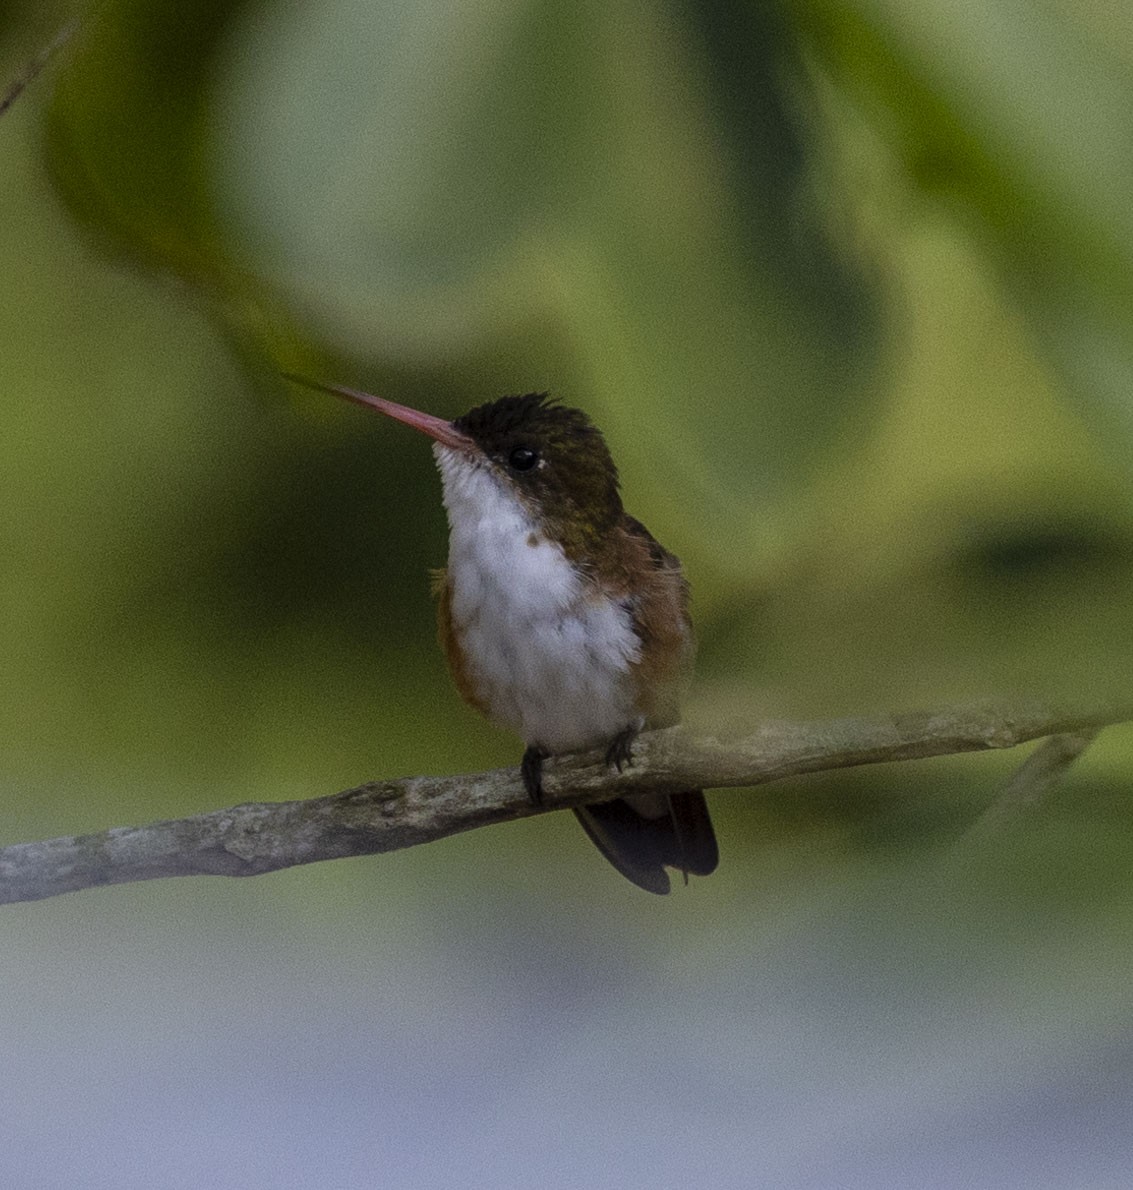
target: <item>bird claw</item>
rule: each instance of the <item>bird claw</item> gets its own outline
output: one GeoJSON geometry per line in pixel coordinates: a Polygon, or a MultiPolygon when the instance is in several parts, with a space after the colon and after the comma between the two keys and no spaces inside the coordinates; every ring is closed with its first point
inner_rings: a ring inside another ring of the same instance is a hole
{"type": "Polygon", "coordinates": [[[549,754],[534,746],[529,746],[525,751],[521,761],[520,772],[526,791],[531,802],[535,805],[542,805],[543,798],[542,775],[544,761],[549,754]]]}
{"type": "Polygon", "coordinates": [[[639,727],[631,725],[617,734],[607,748],[605,759],[607,765],[615,768],[620,773],[625,765],[632,764],[633,756],[633,745],[639,732],[639,727]]]}

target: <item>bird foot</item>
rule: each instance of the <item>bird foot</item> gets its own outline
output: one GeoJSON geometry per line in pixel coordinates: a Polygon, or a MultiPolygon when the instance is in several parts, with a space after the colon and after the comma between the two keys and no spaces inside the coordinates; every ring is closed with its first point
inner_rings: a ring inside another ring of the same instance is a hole
{"type": "Polygon", "coordinates": [[[524,785],[531,802],[536,805],[540,805],[543,800],[542,773],[544,761],[550,754],[535,746],[529,746],[524,752],[521,762],[520,770],[524,785]]]}
{"type": "Polygon", "coordinates": [[[607,765],[616,768],[620,774],[624,766],[632,764],[633,756],[633,745],[640,731],[636,725],[630,725],[617,734],[608,746],[605,758],[607,765]]]}

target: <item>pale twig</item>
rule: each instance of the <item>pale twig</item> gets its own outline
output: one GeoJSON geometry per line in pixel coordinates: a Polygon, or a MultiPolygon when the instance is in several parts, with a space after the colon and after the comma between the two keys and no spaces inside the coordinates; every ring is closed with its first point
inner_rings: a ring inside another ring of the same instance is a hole
{"type": "Polygon", "coordinates": [[[1046,739],[1009,778],[996,798],[965,834],[963,845],[976,844],[998,837],[1024,814],[1034,810],[1050,793],[1097,735],[1097,728],[1075,732],[1055,734],[1046,739]]]}
{"type": "Polygon", "coordinates": [[[1133,709],[1056,707],[1040,704],[994,705],[804,723],[766,722],[752,735],[728,740],[693,735],[679,728],[644,734],[635,745],[635,763],[620,773],[605,766],[600,753],[555,758],[545,766],[545,803],[539,808],[530,803],[516,768],[463,776],[407,778],[369,783],[341,793],[299,801],[245,804],[192,817],[0,848],[0,903],[33,900],[102,885],[186,875],[249,876],[307,863],[390,851],[547,810],[580,805],[634,792],[759,785],[790,776],[845,767],[1008,747],[1040,737],[1091,732],[1105,725],[1133,719],[1133,709]]]}

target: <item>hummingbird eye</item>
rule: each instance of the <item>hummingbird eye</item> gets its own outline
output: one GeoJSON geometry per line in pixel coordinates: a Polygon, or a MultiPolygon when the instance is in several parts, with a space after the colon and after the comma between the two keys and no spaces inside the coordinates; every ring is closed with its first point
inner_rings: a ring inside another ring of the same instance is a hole
{"type": "Polygon", "coordinates": [[[513,471],[524,472],[530,470],[535,466],[539,458],[538,454],[534,449],[524,446],[518,446],[511,451],[507,461],[513,471]]]}

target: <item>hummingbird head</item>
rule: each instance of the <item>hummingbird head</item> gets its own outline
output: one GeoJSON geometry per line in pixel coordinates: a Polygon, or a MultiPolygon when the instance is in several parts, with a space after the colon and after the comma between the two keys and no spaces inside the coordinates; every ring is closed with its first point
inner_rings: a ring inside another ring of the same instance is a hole
{"type": "Polygon", "coordinates": [[[508,396],[478,406],[451,422],[358,390],[312,382],[296,375],[287,378],[373,408],[430,436],[437,445],[435,449],[446,483],[460,483],[461,477],[488,471],[499,487],[510,493],[570,557],[590,556],[622,513],[617,470],[602,435],[583,411],[561,405],[545,393],[508,396]]]}
{"type": "Polygon", "coordinates": [[[584,412],[560,404],[545,393],[532,393],[520,396],[507,396],[476,407],[452,422],[453,429],[468,436],[480,458],[538,519],[569,553],[574,549],[584,550],[592,539],[601,537],[622,513],[617,470],[603,437],[584,412]]]}

